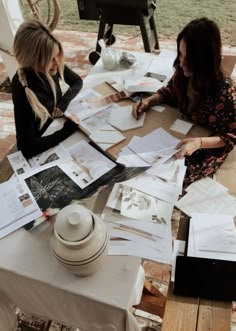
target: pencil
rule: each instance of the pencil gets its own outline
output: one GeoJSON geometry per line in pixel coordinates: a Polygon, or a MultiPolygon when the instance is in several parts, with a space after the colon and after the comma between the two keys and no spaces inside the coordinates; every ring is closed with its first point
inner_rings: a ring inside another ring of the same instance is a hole
{"type": "Polygon", "coordinates": [[[138,121],[140,113],[138,111],[142,104],[143,96],[143,94],[141,94],[138,106],[137,107],[137,111],[136,109],[137,114],[137,118],[136,118],[138,121]]]}

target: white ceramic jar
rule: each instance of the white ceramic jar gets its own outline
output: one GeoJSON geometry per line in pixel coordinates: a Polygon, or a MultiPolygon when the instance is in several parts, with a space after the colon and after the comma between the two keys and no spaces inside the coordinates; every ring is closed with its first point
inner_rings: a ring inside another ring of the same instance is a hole
{"type": "Polygon", "coordinates": [[[74,204],[75,205],[70,205],[64,208],[58,213],[54,227],[54,231],[52,232],[50,245],[53,256],[66,268],[76,274],[84,276],[94,273],[102,266],[108,251],[108,235],[104,223],[101,219],[86,208],[82,206],[74,204]]]}

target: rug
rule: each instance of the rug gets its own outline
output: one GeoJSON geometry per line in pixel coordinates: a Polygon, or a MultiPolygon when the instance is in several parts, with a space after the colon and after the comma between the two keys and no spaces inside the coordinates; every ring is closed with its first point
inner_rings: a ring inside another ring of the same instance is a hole
{"type": "MultiPolygon", "coordinates": [[[[18,325],[16,331],[80,331],[79,328],[75,328],[57,323],[53,321],[46,321],[36,316],[23,313],[18,308],[17,315],[18,325]]],[[[135,316],[140,327],[141,331],[161,331],[161,326],[160,321],[158,321],[156,316],[139,311],[135,316]]]]}

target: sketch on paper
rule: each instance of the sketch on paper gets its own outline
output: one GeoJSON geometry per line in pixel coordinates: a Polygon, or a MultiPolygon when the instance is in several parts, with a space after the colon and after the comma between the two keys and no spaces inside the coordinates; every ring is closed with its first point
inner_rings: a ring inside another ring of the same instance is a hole
{"type": "Polygon", "coordinates": [[[51,163],[51,165],[57,165],[57,164],[66,162],[71,160],[71,157],[67,151],[62,144],[60,144],[47,150],[29,159],[29,162],[32,168],[42,167],[43,166],[49,163],[51,163]]]}
{"type": "Polygon", "coordinates": [[[79,195],[79,188],[77,184],[71,179],[57,166],[54,166],[39,172],[30,177],[25,179],[25,181],[33,195],[42,212],[44,212],[49,208],[57,208],[61,209],[70,203],[74,199],[78,199],[79,195]]]}
{"type": "Polygon", "coordinates": [[[166,220],[163,216],[159,216],[159,200],[156,198],[127,186],[123,186],[122,194],[121,209],[121,214],[127,217],[148,221],[152,221],[156,223],[162,224],[166,224],[166,220]]]}
{"type": "Polygon", "coordinates": [[[119,217],[124,216],[122,219],[133,219],[137,220],[146,221],[158,224],[170,224],[171,212],[173,209],[173,205],[147,194],[137,190],[131,187],[126,186],[121,183],[116,183],[113,187],[106,204],[106,207],[113,210],[113,216],[115,211],[118,211],[119,217]]]}

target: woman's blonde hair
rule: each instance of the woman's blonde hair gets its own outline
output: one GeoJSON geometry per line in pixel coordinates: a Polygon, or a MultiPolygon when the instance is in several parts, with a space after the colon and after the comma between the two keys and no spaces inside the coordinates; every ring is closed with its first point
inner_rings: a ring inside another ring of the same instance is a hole
{"type": "Polygon", "coordinates": [[[15,57],[19,65],[18,73],[20,82],[25,88],[25,92],[29,102],[35,114],[40,120],[40,129],[50,116],[46,108],[42,105],[33,91],[29,88],[25,73],[25,69],[28,68],[33,69],[37,75],[39,71],[44,73],[47,78],[53,92],[55,105],[56,107],[56,93],[55,84],[49,72],[49,67],[55,45],[59,46],[59,53],[61,60],[58,66],[60,76],[63,80],[63,49],[61,43],[56,39],[45,25],[36,20],[29,20],[21,24],[16,33],[14,40],[13,48],[15,57]]]}

